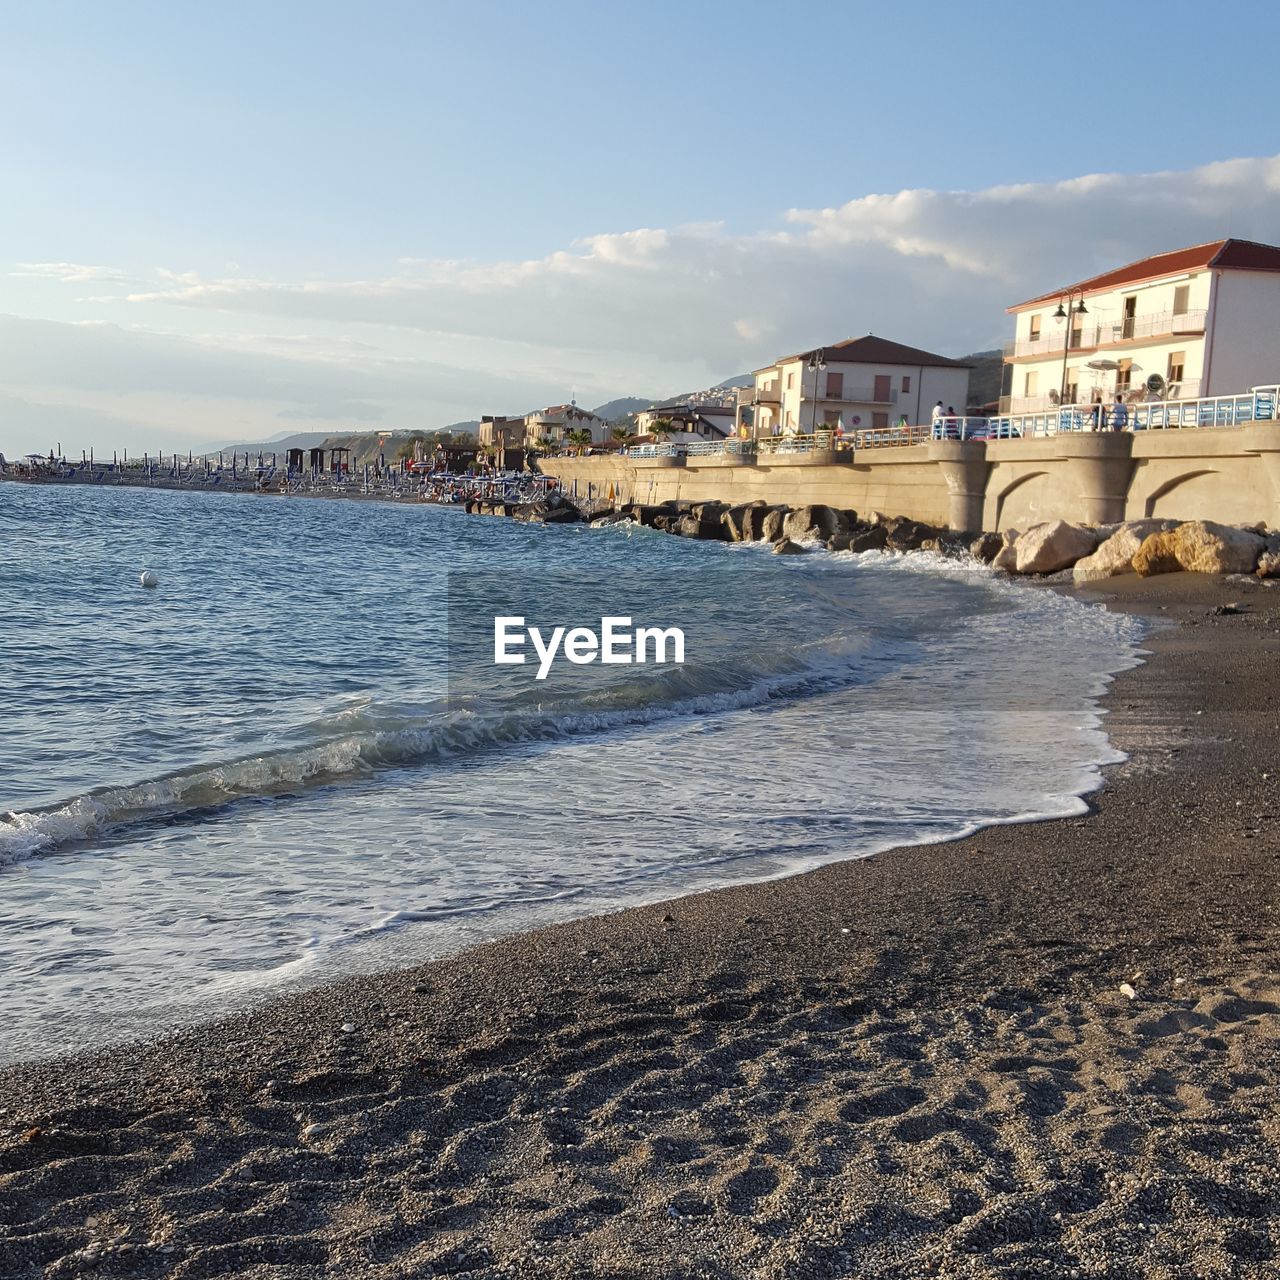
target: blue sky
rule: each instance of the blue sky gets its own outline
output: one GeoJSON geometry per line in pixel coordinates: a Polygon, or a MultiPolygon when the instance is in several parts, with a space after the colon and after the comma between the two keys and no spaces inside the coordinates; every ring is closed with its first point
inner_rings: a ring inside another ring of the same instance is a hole
{"type": "Polygon", "coordinates": [[[1128,257],[1230,233],[1280,241],[1275,101],[1253,51],[1277,45],[1276,13],[1243,3],[1037,6],[496,3],[0,3],[0,449],[39,448],[61,423],[64,442],[166,447],[309,428],[430,425],[562,399],[673,393],[740,372],[788,349],[872,330],[957,355],[1005,336],[1004,304],[1128,257]]]}

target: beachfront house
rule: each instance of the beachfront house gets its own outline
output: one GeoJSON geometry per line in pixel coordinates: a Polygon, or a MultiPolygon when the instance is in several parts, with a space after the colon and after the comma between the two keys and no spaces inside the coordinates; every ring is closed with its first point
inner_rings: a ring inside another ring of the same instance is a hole
{"type": "Polygon", "coordinates": [[[538,448],[542,441],[550,441],[553,448],[558,449],[566,445],[568,433],[579,430],[590,431],[592,444],[602,444],[609,438],[610,426],[602,419],[572,403],[547,407],[524,417],[524,444],[526,448],[538,448]]]}
{"type": "Polygon", "coordinates": [[[889,427],[905,418],[910,425],[928,421],[937,401],[963,415],[967,401],[970,366],[947,357],[869,334],[785,357],[754,373],[755,385],[743,406],[750,405],[754,436],[804,434],[841,425],[846,430],[889,427]]]}
{"type": "Polygon", "coordinates": [[[526,418],[492,415],[483,415],[477,433],[480,447],[489,452],[495,467],[500,470],[521,470],[524,465],[524,446],[526,427],[526,418]]]}
{"type": "Polygon", "coordinates": [[[1248,241],[1223,239],[1146,258],[1040,295],[1007,309],[1014,317],[1014,340],[1006,350],[1006,389],[1001,409],[1014,413],[1037,413],[1059,404],[1113,403],[1118,395],[1127,402],[1146,398],[1185,399],[1247,391],[1252,386],[1275,382],[1280,373],[1280,248],[1248,241]]]}
{"type": "Polygon", "coordinates": [[[686,402],[678,402],[654,406],[636,414],[636,434],[644,436],[653,434],[654,423],[666,420],[673,429],[667,438],[676,442],[721,441],[733,434],[735,413],[733,404],[702,404],[686,402]]]}

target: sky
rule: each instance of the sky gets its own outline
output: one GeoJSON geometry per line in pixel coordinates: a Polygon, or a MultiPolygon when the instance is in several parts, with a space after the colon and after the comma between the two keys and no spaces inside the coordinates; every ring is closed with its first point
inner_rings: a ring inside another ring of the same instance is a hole
{"type": "Polygon", "coordinates": [[[953,356],[998,345],[1011,335],[1006,306],[1139,256],[1231,235],[1280,244],[1280,113],[1261,50],[1278,47],[1280,10],[1250,2],[1057,4],[653,2],[642,6],[555,0],[161,3],[0,0],[0,452],[182,449],[311,430],[428,429],[487,413],[519,413],[572,398],[589,407],[620,395],[663,397],[711,385],[793,351],[871,332],[953,356]]]}

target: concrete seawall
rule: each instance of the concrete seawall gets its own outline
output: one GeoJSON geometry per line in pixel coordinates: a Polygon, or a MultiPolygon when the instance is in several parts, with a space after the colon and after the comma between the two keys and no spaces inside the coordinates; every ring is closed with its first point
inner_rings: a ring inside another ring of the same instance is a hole
{"type": "Polygon", "coordinates": [[[1148,518],[1280,524],[1280,422],[1253,422],[1237,428],[1066,434],[1045,438],[965,442],[941,441],[850,453],[773,454],[754,459],[733,456],[680,458],[558,457],[543,459],[540,469],[580,495],[606,496],[611,486],[620,500],[653,503],[680,500],[744,503],[759,499],[794,507],[815,504],[908,517],[957,529],[1005,530],[1052,519],[1094,524],[1148,518]]]}

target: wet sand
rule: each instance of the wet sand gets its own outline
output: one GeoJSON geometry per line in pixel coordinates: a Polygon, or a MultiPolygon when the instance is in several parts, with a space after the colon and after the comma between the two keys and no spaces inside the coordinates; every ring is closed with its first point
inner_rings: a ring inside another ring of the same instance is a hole
{"type": "Polygon", "coordinates": [[[1105,727],[1130,760],[1110,769],[1087,817],[989,829],[960,842],[908,848],[766,884],[733,888],[515,936],[427,966],[342,982],[159,1041],[0,1072],[0,1276],[385,1277],[742,1278],[976,1276],[1246,1277],[1280,1275],[1280,970],[1276,920],[1280,846],[1280,591],[1255,582],[1175,576],[1125,580],[1088,594],[1169,622],[1149,639],[1150,663],[1116,678],[1105,727]]]}

